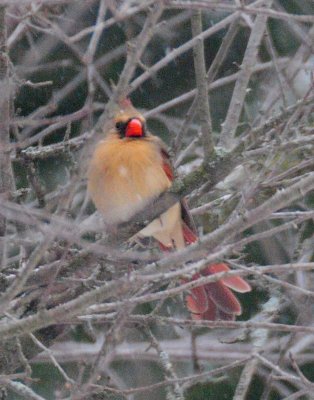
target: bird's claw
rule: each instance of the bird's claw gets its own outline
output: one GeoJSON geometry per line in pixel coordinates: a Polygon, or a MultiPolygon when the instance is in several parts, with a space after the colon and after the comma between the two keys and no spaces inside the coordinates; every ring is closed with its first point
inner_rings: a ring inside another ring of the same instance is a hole
{"type": "Polygon", "coordinates": [[[145,243],[146,239],[145,237],[138,233],[129,238],[129,240],[128,238],[127,245],[129,248],[134,247],[142,249],[144,249],[147,247],[147,243],[145,243]]]}

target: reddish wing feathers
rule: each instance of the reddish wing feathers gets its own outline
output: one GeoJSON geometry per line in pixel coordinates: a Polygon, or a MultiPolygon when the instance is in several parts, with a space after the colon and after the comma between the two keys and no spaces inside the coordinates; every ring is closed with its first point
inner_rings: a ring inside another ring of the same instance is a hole
{"type": "Polygon", "coordinates": [[[166,150],[162,148],[161,151],[162,158],[163,162],[163,167],[164,171],[168,178],[171,182],[174,180],[174,174],[173,169],[171,165],[169,155],[166,150]]]}
{"type": "MultiPolygon", "coordinates": [[[[192,289],[186,298],[187,307],[192,314],[193,319],[218,320],[216,319],[231,320],[242,313],[241,305],[236,297],[230,289],[243,293],[251,290],[250,285],[239,276],[232,276],[220,280],[216,282],[206,284],[192,289]]],[[[184,238],[187,245],[191,244],[196,242],[198,238],[194,224],[184,200],[181,202],[182,212],[182,226],[184,238]]],[[[225,272],[230,270],[228,266],[222,262],[218,264],[212,264],[203,269],[200,273],[195,274],[192,278],[192,280],[198,279],[202,276],[206,276],[221,272],[225,272]]],[[[163,161],[163,168],[170,181],[174,180],[174,175],[167,151],[162,148],[161,153],[163,161]]],[[[171,250],[160,244],[161,249],[165,251],[171,250]]]]}
{"type": "MultiPolygon", "coordinates": [[[[191,235],[191,242],[186,241],[188,244],[196,241],[197,239],[197,231],[195,227],[194,222],[189,212],[185,199],[182,199],[181,201],[182,219],[187,227],[188,230],[191,231],[192,237],[191,235]],[[193,236],[194,239],[192,239],[193,236]]],[[[161,152],[163,164],[163,168],[165,173],[170,181],[172,182],[174,179],[174,172],[171,164],[170,157],[167,151],[163,148],[161,148],[161,152]]]]}

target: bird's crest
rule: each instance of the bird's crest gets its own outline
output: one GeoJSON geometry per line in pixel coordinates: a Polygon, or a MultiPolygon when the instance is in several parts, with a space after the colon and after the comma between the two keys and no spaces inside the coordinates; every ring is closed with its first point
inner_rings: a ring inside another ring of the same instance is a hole
{"type": "Polygon", "coordinates": [[[143,122],[145,120],[141,113],[133,106],[131,101],[128,97],[123,97],[118,100],[116,113],[115,114],[115,119],[114,117],[115,122],[123,121],[127,121],[129,119],[134,117],[139,119],[143,122]]]}
{"type": "Polygon", "coordinates": [[[122,98],[121,97],[118,101],[118,105],[122,108],[124,108],[133,107],[132,103],[130,99],[126,97],[122,98]]]}

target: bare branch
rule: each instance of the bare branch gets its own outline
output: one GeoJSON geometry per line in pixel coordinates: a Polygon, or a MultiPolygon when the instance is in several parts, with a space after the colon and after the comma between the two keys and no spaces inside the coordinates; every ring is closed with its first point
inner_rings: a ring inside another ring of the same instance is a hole
{"type": "MultiPolygon", "coordinates": [[[[243,60],[240,73],[235,86],[226,118],[223,124],[220,139],[220,144],[229,150],[234,147],[234,139],[247,92],[248,86],[251,76],[253,67],[256,63],[257,59],[258,50],[266,28],[267,19],[267,15],[259,14],[256,18],[251,33],[243,60]]],[[[265,1],[265,6],[269,6],[272,4],[272,0],[265,1]]]]}
{"type": "MultiPolygon", "coordinates": [[[[204,45],[202,39],[199,39],[194,46],[194,64],[198,94],[198,100],[199,108],[198,112],[200,121],[204,153],[204,161],[207,162],[215,157],[214,143],[212,137],[212,128],[209,104],[206,71],[204,52],[204,45]]],[[[193,13],[191,20],[193,37],[201,35],[202,31],[202,16],[200,10],[193,13]]]]}
{"type": "MultiPolygon", "coordinates": [[[[10,122],[11,112],[10,108],[11,96],[11,86],[9,76],[9,61],[7,51],[7,31],[5,17],[6,19],[6,7],[0,5],[0,91],[1,95],[0,100],[0,194],[9,197],[9,193],[14,190],[14,179],[11,164],[10,155],[7,150],[10,139],[10,122]]],[[[4,238],[6,231],[6,219],[0,216],[0,238],[4,238]]],[[[2,244],[0,244],[0,262],[3,262],[5,254],[2,244]]]]}

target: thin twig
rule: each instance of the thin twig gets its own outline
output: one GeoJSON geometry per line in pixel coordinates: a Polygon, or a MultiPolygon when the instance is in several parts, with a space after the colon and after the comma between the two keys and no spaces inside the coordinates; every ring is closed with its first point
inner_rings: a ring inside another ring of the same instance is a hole
{"type": "Polygon", "coordinates": [[[153,30],[163,11],[163,0],[158,0],[157,2],[151,10],[149,15],[145,22],[145,23],[141,32],[133,42],[129,43],[128,48],[128,55],[123,70],[120,75],[119,81],[112,97],[105,111],[101,116],[96,124],[95,129],[102,129],[104,124],[107,120],[109,115],[112,113],[112,109],[119,99],[126,96],[128,94],[129,90],[130,81],[134,74],[135,70],[146,47],[153,34],[153,30]]]}
{"type": "MultiPolygon", "coordinates": [[[[258,365],[258,359],[255,357],[246,363],[243,369],[232,400],[244,400],[247,398],[247,394],[258,365]]],[[[261,352],[266,344],[269,335],[269,331],[265,329],[257,329],[253,331],[252,330],[251,335],[253,343],[253,351],[255,354],[261,352]]],[[[268,319],[271,314],[275,315],[277,311],[279,306],[279,302],[277,298],[271,298],[268,302],[263,305],[262,315],[258,319],[265,317],[268,319]]]]}
{"type": "MultiPolygon", "coordinates": [[[[220,144],[229,150],[234,147],[234,139],[246,95],[249,82],[252,72],[252,68],[256,63],[259,46],[260,44],[266,28],[267,19],[267,15],[259,14],[256,17],[244,56],[239,76],[236,83],[231,100],[227,115],[222,127],[220,140],[220,144]]],[[[269,6],[272,4],[272,0],[265,1],[265,6],[269,6]]]]}
{"type": "Polygon", "coordinates": [[[158,354],[161,365],[165,374],[165,380],[168,381],[170,380],[173,381],[173,385],[169,386],[167,392],[167,400],[184,400],[184,396],[182,388],[178,384],[178,378],[175,372],[172,364],[167,353],[161,346],[159,342],[153,334],[151,330],[148,328],[145,330],[148,332],[151,344],[156,350],[158,354]]]}
{"type": "MultiPolygon", "coordinates": [[[[194,46],[194,65],[198,95],[198,112],[201,128],[204,156],[204,161],[208,162],[215,157],[215,152],[212,134],[212,127],[209,103],[206,70],[204,52],[204,44],[202,39],[199,39],[194,46]]],[[[202,34],[202,16],[200,11],[195,11],[191,17],[192,33],[194,38],[202,34]]]]}
{"type": "MultiPolygon", "coordinates": [[[[6,150],[10,142],[10,120],[11,114],[10,105],[12,93],[12,85],[9,79],[9,63],[7,49],[7,39],[6,16],[6,6],[0,6],[0,94],[1,92],[0,101],[0,194],[9,197],[9,193],[13,191],[15,187],[13,173],[11,164],[10,155],[6,150]]],[[[0,238],[4,237],[6,233],[6,218],[0,215],[0,238]]],[[[5,247],[3,247],[3,243],[0,243],[0,263],[4,263],[5,251],[5,247]]]]}

